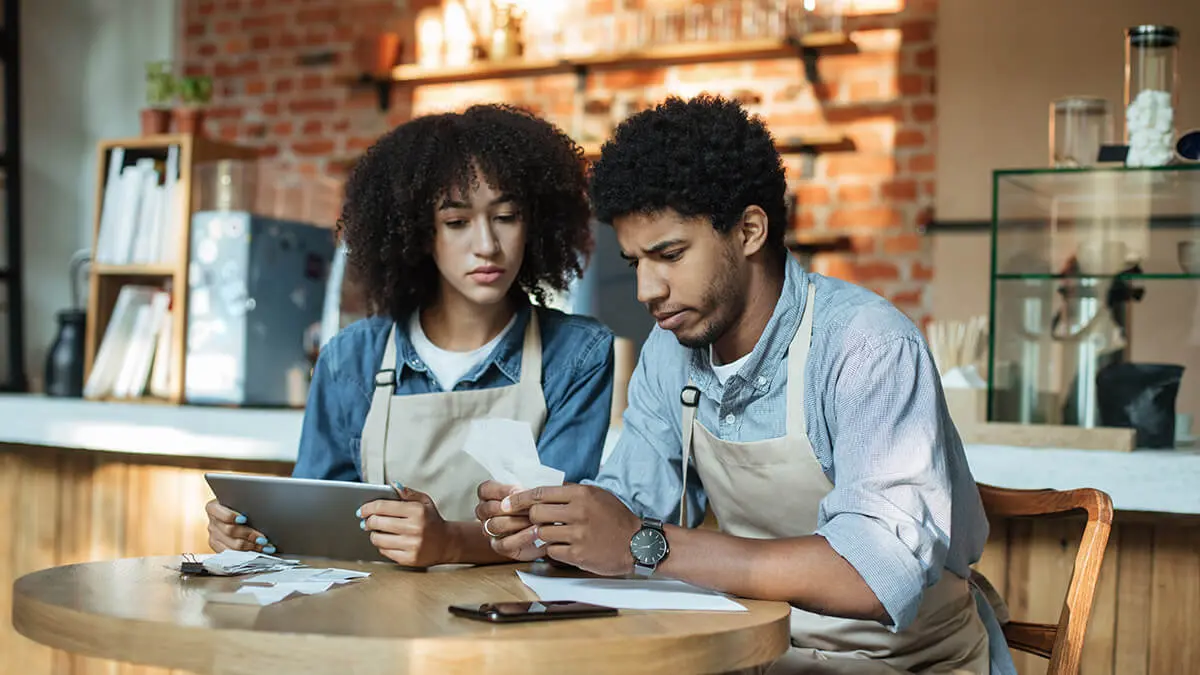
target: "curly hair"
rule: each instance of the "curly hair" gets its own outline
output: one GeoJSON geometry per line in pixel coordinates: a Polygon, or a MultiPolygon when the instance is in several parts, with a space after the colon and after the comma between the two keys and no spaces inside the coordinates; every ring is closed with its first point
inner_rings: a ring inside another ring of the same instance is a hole
{"type": "Polygon", "coordinates": [[[365,293],[370,314],[388,313],[397,321],[436,300],[441,280],[432,254],[435,231],[434,215],[439,201],[451,187],[468,188],[485,179],[494,189],[513,198],[526,227],[524,259],[511,291],[545,304],[548,289],[565,291],[572,279],[580,276],[592,246],[586,176],[582,149],[558,128],[528,111],[508,105],[480,104],[459,112],[426,115],[412,119],[379,138],[354,165],[346,182],[344,202],[336,228],[346,247],[348,267],[365,293]]]}
{"type": "Polygon", "coordinates": [[[787,214],[785,169],[772,137],[762,120],[749,116],[739,103],[713,95],[701,95],[686,101],[673,95],[655,107],[632,115],[617,127],[612,138],[603,145],[600,157],[591,170],[591,201],[597,219],[610,225],[615,218],[634,213],[654,213],[669,207],[682,215],[708,217],[717,231],[725,233],[737,224],[746,207],[757,204],[768,216],[768,246],[783,253],[787,214]]]}

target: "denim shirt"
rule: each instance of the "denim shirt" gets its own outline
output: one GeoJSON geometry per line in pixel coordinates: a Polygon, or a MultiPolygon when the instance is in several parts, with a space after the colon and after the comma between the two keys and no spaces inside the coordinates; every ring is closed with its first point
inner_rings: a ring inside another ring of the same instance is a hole
{"type": "MultiPolygon", "coordinates": [[[[817,460],[834,487],[820,504],[816,533],[857,570],[892,618],[891,630],[901,630],[915,618],[925,589],[937,582],[945,568],[966,579],[982,552],[990,528],[959,436],[949,415],[931,353],[917,327],[895,307],[867,289],[806,271],[789,255],[782,294],[763,333],[741,369],[723,385],[712,370],[708,350],[683,348],[671,333],[656,327],[646,342],[629,385],[628,403],[619,440],[593,484],[611,491],[638,514],[678,523],[682,466],[680,392],[690,378],[701,393],[697,418],[706,429],[722,440],[744,443],[785,436],[788,348],[805,312],[815,311],[803,396],[808,436],[817,460]],[[816,284],[815,308],[805,307],[808,284],[816,284]]],[[[989,607],[978,607],[989,633],[994,673],[1014,673],[1002,633],[989,607]]],[[[707,498],[694,468],[688,482],[688,504],[694,527],[704,516],[707,498]]]]}
{"type": "MultiPolygon", "coordinates": [[[[546,422],[536,445],[543,464],[565,472],[565,481],[578,482],[596,475],[610,419],[613,369],[612,332],[594,319],[537,307],[543,358],[543,390],[547,411],[546,422]]],[[[301,435],[298,460],[293,471],[294,477],[361,481],[361,435],[374,390],[374,376],[379,368],[392,322],[391,317],[372,317],[355,322],[341,331],[320,352],[312,378],[301,435]]],[[[518,310],[516,322],[489,356],[453,387],[455,392],[513,385],[519,381],[525,330],[533,308],[527,304],[518,310]]],[[[425,365],[418,358],[403,321],[397,325],[397,396],[435,393],[443,391],[425,365]]]]}

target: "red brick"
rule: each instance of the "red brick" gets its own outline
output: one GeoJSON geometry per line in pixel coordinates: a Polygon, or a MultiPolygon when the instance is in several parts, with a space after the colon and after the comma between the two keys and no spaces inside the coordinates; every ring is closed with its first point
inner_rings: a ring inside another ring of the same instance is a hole
{"type": "Polygon", "coordinates": [[[217,120],[239,120],[243,118],[245,112],[243,108],[238,106],[224,105],[218,105],[208,108],[205,114],[208,119],[217,120]]]}
{"type": "Polygon", "coordinates": [[[873,104],[832,107],[824,111],[823,115],[826,122],[831,124],[852,123],[868,118],[878,119],[891,118],[896,121],[901,121],[904,117],[904,105],[897,103],[891,103],[883,105],[873,104]]]}
{"type": "Polygon", "coordinates": [[[895,159],[891,157],[878,157],[855,155],[838,155],[827,158],[827,176],[832,177],[837,177],[849,175],[862,176],[892,176],[896,174],[897,168],[895,159]]]}
{"type": "Polygon", "coordinates": [[[338,21],[340,14],[339,10],[335,6],[330,8],[308,9],[302,9],[296,13],[296,22],[301,25],[312,24],[331,24],[338,21]]]}
{"type": "Polygon", "coordinates": [[[325,46],[331,42],[331,37],[328,29],[323,27],[319,29],[312,29],[303,37],[303,44],[310,47],[325,46]]]}
{"type": "Polygon", "coordinates": [[[900,25],[901,38],[906,43],[930,42],[933,38],[935,22],[931,20],[919,20],[905,22],[900,25]]]}
{"type": "Polygon", "coordinates": [[[935,181],[929,180],[931,181],[924,181],[922,185],[922,190],[924,194],[928,196],[932,196],[936,194],[936,185],[935,181]]]}
{"type": "Polygon", "coordinates": [[[917,122],[928,122],[933,121],[936,117],[936,106],[932,103],[913,103],[911,106],[911,118],[917,122]]]}
{"type": "Polygon", "coordinates": [[[302,90],[309,91],[319,90],[326,85],[326,80],[321,74],[315,73],[304,74],[301,80],[300,85],[302,90]]]}
{"type": "Polygon", "coordinates": [[[197,14],[204,16],[213,14],[216,10],[216,2],[208,1],[206,2],[201,2],[196,5],[197,14]]]}
{"type": "Polygon", "coordinates": [[[308,120],[301,126],[301,133],[305,135],[318,135],[323,131],[324,123],[320,120],[308,120]]]}
{"type": "Polygon", "coordinates": [[[295,154],[301,156],[321,156],[331,154],[335,148],[335,144],[332,140],[324,139],[319,140],[309,140],[297,142],[292,144],[292,149],[295,154]]]}
{"type": "Polygon", "coordinates": [[[201,57],[207,58],[216,55],[218,51],[217,47],[211,43],[204,43],[199,46],[197,52],[201,57]]]}
{"type": "Polygon", "coordinates": [[[253,122],[243,125],[242,135],[258,139],[263,138],[266,134],[267,128],[265,123],[261,122],[253,122]]]}
{"type": "Polygon", "coordinates": [[[896,89],[901,95],[910,96],[926,93],[930,93],[932,90],[931,78],[923,75],[908,74],[899,76],[896,83],[896,89]]]}
{"type": "Polygon", "coordinates": [[[279,114],[281,107],[281,103],[277,100],[273,100],[264,103],[261,109],[262,113],[267,116],[273,116],[279,114]]]}
{"type": "Polygon", "coordinates": [[[290,121],[281,121],[274,124],[271,130],[272,134],[276,136],[285,137],[289,136],[293,133],[294,129],[293,123],[290,121]]]}
{"type": "Polygon", "coordinates": [[[913,180],[898,180],[885,183],[881,186],[882,195],[885,199],[897,202],[909,202],[917,200],[918,190],[917,182],[913,180]]]}
{"type": "Polygon", "coordinates": [[[350,121],[347,119],[341,119],[334,122],[332,126],[333,131],[338,132],[344,132],[350,129],[350,121]]]}
{"type": "Polygon", "coordinates": [[[829,191],[825,186],[819,185],[803,185],[796,188],[795,192],[797,199],[797,204],[802,207],[804,206],[823,205],[830,203],[830,196],[829,191]]]}
{"type": "Polygon", "coordinates": [[[922,304],[923,296],[923,290],[908,290],[894,293],[891,298],[891,302],[898,306],[902,305],[907,306],[918,306],[922,304]]]}
{"type": "Polygon", "coordinates": [[[913,263],[911,274],[912,280],[929,281],[933,279],[933,268],[919,261],[913,263]]]}
{"type": "Polygon", "coordinates": [[[295,33],[283,33],[279,38],[279,45],[285,49],[291,49],[300,46],[302,41],[295,33]]]}
{"type": "Polygon", "coordinates": [[[242,37],[234,37],[225,41],[223,51],[227,54],[240,54],[248,51],[249,45],[249,41],[242,37]]]}
{"type": "Polygon", "coordinates": [[[337,109],[337,103],[332,99],[327,99],[316,98],[312,99],[300,99],[293,101],[288,104],[289,111],[293,113],[302,113],[331,112],[337,109]]]}
{"type": "Polygon", "coordinates": [[[850,102],[855,103],[859,103],[873,101],[880,99],[883,95],[883,91],[879,81],[871,80],[850,83],[848,90],[848,97],[850,102]]]}
{"type": "Polygon", "coordinates": [[[937,64],[937,51],[935,47],[931,47],[922,50],[916,53],[915,59],[917,67],[924,69],[935,69],[937,64]]]}
{"type": "Polygon", "coordinates": [[[352,137],[347,140],[346,145],[347,151],[357,153],[365,151],[373,145],[378,139],[377,137],[352,137]]]}
{"type": "Polygon", "coordinates": [[[267,90],[266,82],[261,78],[254,78],[246,81],[245,86],[245,94],[252,96],[263,95],[267,90]]]}
{"type": "Polygon", "coordinates": [[[927,138],[923,132],[915,130],[898,130],[895,135],[894,140],[894,146],[898,148],[925,147],[927,143],[927,138]]]}
{"type": "Polygon", "coordinates": [[[241,20],[241,30],[246,31],[265,30],[277,27],[284,24],[286,18],[277,14],[268,14],[266,15],[251,15],[243,16],[241,20]]]}
{"type": "Polygon", "coordinates": [[[278,156],[279,152],[279,147],[275,144],[262,146],[258,150],[258,157],[261,158],[267,159],[278,156]]]}
{"type": "Polygon", "coordinates": [[[220,19],[214,26],[214,33],[221,35],[233,34],[237,29],[237,25],[234,21],[227,19],[220,19]]]}
{"type": "Polygon", "coordinates": [[[888,280],[894,280],[899,279],[900,275],[899,271],[895,264],[888,262],[880,261],[860,263],[854,266],[854,274],[857,280],[864,282],[888,280]]]}
{"type": "Polygon", "coordinates": [[[884,240],[883,244],[883,248],[886,253],[893,254],[911,253],[921,251],[924,243],[922,236],[914,233],[905,233],[890,237],[884,240]]]}
{"type": "Polygon", "coordinates": [[[935,170],[936,166],[935,156],[932,154],[916,155],[908,160],[908,170],[915,172],[931,172],[935,170]]]}
{"type": "Polygon", "coordinates": [[[821,113],[814,111],[773,113],[767,118],[768,125],[773,129],[784,127],[815,127],[823,124],[824,119],[821,113]]]}
{"type": "Polygon", "coordinates": [[[640,88],[661,86],[664,81],[664,69],[629,69],[627,70],[617,70],[599,73],[594,77],[598,80],[597,87],[615,90],[636,89],[640,88]]]}
{"type": "Polygon", "coordinates": [[[903,223],[899,212],[889,207],[864,207],[862,208],[848,208],[836,210],[829,217],[828,226],[833,229],[842,229],[863,228],[884,229],[898,227],[903,223]]]}
{"type": "Polygon", "coordinates": [[[854,203],[865,203],[874,200],[874,189],[869,185],[855,184],[845,185],[839,187],[837,197],[839,202],[854,203]]]}
{"type": "Polygon", "coordinates": [[[198,22],[193,23],[188,23],[186,30],[186,36],[189,38],[203,37],[207,32],[207,28],[206,24],[198,22]]]}
{"type": "Polygon", "coordinates": [[[792,225],[795,229],[808,230],[815,229],[816,225],[816,217],[812,209],[808,209],[800,208],[794,216],[792,225]]]}
{"type": "Polygon", "coordinates": [[[269,36],[264,34],[256,34],[250,38],[250,48],[256,51],[261,51],[269,49],[271,45],[271,40],[269,36]]]}
{"type": "Polygon", "coordinates": [[[233,123],[220,125],[218,128],[217,134],[219,138],[229,141],[235,141],[238,137],[238,126],[233,123]]]}
{"type": "Polygon", "coordinates": [[[295,89],[295,80],[290,77],[280,77],[275,81],[273,89],[276,94],[289,93],[295,89]]]}

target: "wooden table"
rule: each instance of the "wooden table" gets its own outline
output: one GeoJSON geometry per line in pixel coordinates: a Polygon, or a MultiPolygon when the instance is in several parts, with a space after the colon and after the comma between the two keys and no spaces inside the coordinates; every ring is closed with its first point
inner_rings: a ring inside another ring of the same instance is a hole
{"type": "MultiPolygon", "coordinates": [[[[279,672],[382,674],[411,673],[529,673],[724,672],[770,663],[787,649],[789,610],[785,603],[744,601],[748,612],[667,612],[623,611],[619,617],[494,626],[449,615],[448,604],[537,599],[514,573],[531,565],[463,567],[414,572],[380,564],[335,564],[340,567],[370,571],[372,577],[316,595],[296,597],[263,607],[206,603],[205,591],[236,589],[241,579],[205,577],[181,578],[176,570],[179,557],[152,557],[66,565],[24,575],[13,586],[13,624],[20,633],[40,643],[79,654],[221,675],[279,672]]],[[[326,561],[309,561],[315,566],[332,566],[326,561]]]]}

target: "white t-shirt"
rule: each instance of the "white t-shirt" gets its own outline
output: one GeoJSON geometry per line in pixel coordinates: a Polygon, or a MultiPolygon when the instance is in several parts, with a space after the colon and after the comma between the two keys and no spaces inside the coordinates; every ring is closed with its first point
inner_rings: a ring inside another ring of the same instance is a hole
{"type": "Polygon", "coordinates": [[[749,358],[752,352],[748,352],[747,354],[731,363],[720,365],[716,365],[711,345],[709,351],[710,364],[715,374],[723,387],[731,377],[736,374],[749,358]]]}
{"type": "Polygon", "coordinates": [[[424,332],[419,319],[419,312],[414,312],[409,322],[409,336],[415,350],[422,361],[430,370],[444,391],[450,391],[469,372],[488,358],[497,345],[512,328],[517,320],[515,313],[506,326],[490,341],[478,348],[465,352],[451,351],[443,349],[433,344],[424,332]]]}

